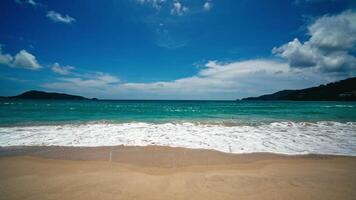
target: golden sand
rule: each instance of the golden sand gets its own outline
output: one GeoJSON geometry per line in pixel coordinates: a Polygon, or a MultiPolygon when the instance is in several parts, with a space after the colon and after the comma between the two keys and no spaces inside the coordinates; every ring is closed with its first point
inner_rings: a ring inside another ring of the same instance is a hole
{"type": "Polygon", "coordinates": [[[225,199],[339,199],[356,199],[356,157],[332,156],[287,156],[271,154],[251,154],[235,155],[206,150],[195,150],[180,148],[156,147],[120,147],[77,148],[49,147],[27,148],[14,151],[0,150],[0,199],[83,199],[87,200],[94,199],[190,199],[225,199]]]}

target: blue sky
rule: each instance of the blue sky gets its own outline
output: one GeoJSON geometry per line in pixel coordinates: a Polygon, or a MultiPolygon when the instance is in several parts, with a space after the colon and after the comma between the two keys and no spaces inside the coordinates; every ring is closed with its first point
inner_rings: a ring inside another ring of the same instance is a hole
{"type": "Polygon", "coordinates": [[[312,86],[353,76],[356,74],[356,22],[355,1],[349,0],[172,0],[143,0],[97,1],[91,0],[75,1],[5,0],[0,2],[0,95],[13,95],[32,89],[78,94],[90,97],[128,99],[233,99],[273,92],[283,89],[292,89],[312,86]]]}

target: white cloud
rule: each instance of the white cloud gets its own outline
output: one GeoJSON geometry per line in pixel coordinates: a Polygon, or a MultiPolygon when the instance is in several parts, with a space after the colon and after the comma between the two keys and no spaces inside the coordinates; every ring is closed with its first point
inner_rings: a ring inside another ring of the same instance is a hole
{"type": "Polygon", "coordinates": [[[284,58],[288,59],[289,63],[290,63],[291,67],[311,67],[316,65],[316,59],[319,55],[319,51],[311,46],[309,42],[307,42],[303,44],[296,38],[294,40],[277,48],[275,46],[272,50],[272,53],[276,54],[284,58]]]}
{"type": "Polygon", "coordinates": [[[56,22],[64,23],[69,24],[75,22],[76,20],[72,17],[66,14],[67,15],[63,15],[55,11],[48,11],[47,15],[46,16],[53,21],[56,22]]]}
{"type": "Polygon", "coordinates": [[[177,15],[181,16],[188,12],[188,8],[181,3],[177,0],[174,3],[173,1],[173,5],[171,9],[171,14],[173,15],[177,15]]]}
{"type": "Polygon", "coordinates": [[[213,5],[212,4],[210,1],[206,1],[203,6],[203,8],[206,12],[207,11],[211,10],[213,5]]]}
{"type": "Polygon", "coordinates": [[[310,40],[311,44],[323,50],[348,50],[355,46],[356,42],[356,12],[349,10],[338,15],[330,16],[324,16],[315,21],[308,29],[309,31],[309,35],[311,36],[310,40]]]}
{"type": "Polygon", "coordinates": [[[12,67],[21,68],[33,70],[36,70],[41,68],[41,66],[36,59],[36,57],[30,53],[25,50],[21,50],[20,52],[15,55],[12,65],[11,65],[12,67]]]}
{"type": "Polygon", "coordinates": [[[71,66],[60,66],[59,63],[54,63],[51,68],[53,72],[54,72],[61,75],[69,75],[74,68],[75,70],[75,67],[71,66]]]}
{"type": "Polygon", "coordinates": [[[195,99],[204,98],[213,98],[217,99],[234,98],[243,96],[254,95],[266,92],[270,92],[278,88],[282,89],[284,87],[295,87],[299,85],[293,79],[292,74],[297,73],[290,70],[288,64],[272,60],[257,59],[227,63],[221,63],[214,61],[210,61],[195,75],[188,77],[166,82],[142,83],[126,83],[121,85],[121,87],[130,90],[135,90],[144,93],[151,93],[166,98],[171,96],[176,98],[183,97],[187,99],[191,98],[195,99]]]}
{"type": "Polygon", "coordinates": [[[324,72],[335,72],[352,74],[356,69],[356,58],[354,52],[356,44],[356,12],[348,10],[338,15],[328,15],[321,17],[308,26],[308,33],[310,37],[306,42],[301,43],[297,38],[290,42],[279,47],[273,48],[272,52],[275,54],[287,59],[291,66],[291,67],[302,68],[314,67],[324,72]]]}
{"type": "Polygon", "coordinates": [[[9,54],[4,54],[2,51],[2,45],[0,45],[0,64],[10,66],[8,67],[21,68],[33,70],[36,70],[41,68],[41,66],[34,55],[30,53],[25,50],[22,50],[19,52],[14,56],[13,56],[9,54]]]}
{"type": "Polygon", "coordinates": [[[287,63],[273,60],[263,59],[254,59],[227,63],[222,63],[215,61],[209,61],[194,75],[170,81],[162,81],[145,83],[131,82],[122,82],[115,76],[108,74],[96,74],[95,76],[81,77],[60,78],[54,82],[45,84],[44,87],[61,91],[75,93],[90,96],[104,98],[117,98],[164,99],[230,99],[272,92],[277,90],[289,88],[289,89],[300,88],[311,86],[329,81],[335,80],[335,77],[326,76],[320,77],[311,70],[302,70],[290,68],[287,63]]]}
{"type": "Polygon", "coordinates": [[[114,84],[118,84],[120,81],[120,79],[112,75],[105,73],[99,72],[95,72],[95,73],[79,75],[80,76],[75,76],[63,78],[59,78],[54,82],[44,84],[43,87],[60,91],[70,92],[80,94],[92,94],[93,97],[96,94],[101,94],[105,93],[107,94],[113,91],[110,91],[114,84]]]}

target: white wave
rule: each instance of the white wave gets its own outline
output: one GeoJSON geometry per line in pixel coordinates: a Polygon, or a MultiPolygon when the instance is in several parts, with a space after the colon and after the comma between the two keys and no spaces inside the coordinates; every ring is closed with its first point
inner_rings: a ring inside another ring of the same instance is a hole
{"type": "Polygon", "coordinates": [[[355,106],[353,105],[330,105],[328,106],[322,106],[320,107],[327,108],[352,108],[355,106]]]}
{"type": "Polygon", "coordinates": [[[77,124],[42,126],[8,127],[0,127],[0,146],[31,145],[36,145],[85,146],[138,145],[136,146],[159,145],[178,147],[212,149],[224,152],[237,153],[266,152],[289,154],[305,154],[310,153],[321,154],[356,155],[356,122],[343,123],[335,122],[320,122],[314,123],[302,122],[298,123],[288,122],[278,122],[256,126],[227,126],[212,124],[176,123],[155,124],[149,123],[133,122],[117,124],[109,123],[77,124]]]}

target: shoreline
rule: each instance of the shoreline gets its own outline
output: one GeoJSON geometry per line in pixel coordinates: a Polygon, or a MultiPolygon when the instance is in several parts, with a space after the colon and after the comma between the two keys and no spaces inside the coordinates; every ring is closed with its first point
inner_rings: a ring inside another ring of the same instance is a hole
{"type": "Polygon", "coordinates": [[[132,146],[141,146],[156,145],[189,148],[211,149],[229,153],[241,153],[268,152],[286,154],[309,154],[307,153],[334,155],[347,155],[356,156],[355,147],[355,137],[356,123],[350,123],[329,122],[307,123],[279,122],[255,126],[227,126],[207,124],[198,124],[186,123],[176,124],[172,123],[156,124],[151,124],[140,122],[135,123],[109,124],[104,123],[75,125],[73,124],[53,126],[4,127],[0,127],[0,146],[17,146],[21,145],[36,146],[73,146],[84,147],[125,145],[132,146]]]}
{"type": "Polygon", "coordinates": [[[166,151],[179,153],[180,152],[202,152],[217,154],[221,154],[221,156],[234,157],[245,157],[252,156],[250,157],[263,156],[273,157],[294,158],[302,157],[309,158],[329,158],[333,157],[356,158],[355,155],[334,154],[310,153],[290,154],[286,153],[270,152],[246,152],[238,153],[221,151],[213,149],[197,148],[192,148],[176,146],[158,145],[118,145],[96,146],[72,146],[50,145],[16,145],[14,146],[0,146],[0,158],[6,156],[33,156],[44,157],[52,159],[56,159],[56,154],[63,152],[70,153],[64,160],[75,160],[80,156],[85,156],[80,160],[91,160],[91,157],[84,157],[91,153],[96,153],[101,152],[103,154],[99,155],[105,157],[104,152],[108,153],[108,152],[112,151],[113,153],[118,152],[118,153],[129,152],[143,152],[166,151]]]}
{"type": "Polygon", "coordinates": [[[212,150],[190,149],[177,147],[149,146],[144,147],[130,146],[100,147],[25,147],[0,147],[0,192],[5,199],[145,199],[271,199],[352,199],[356,194],[356,157],[350,156],[318,155],[283,155],[267,153],[237,154],[224,153],[212,150]]]}

